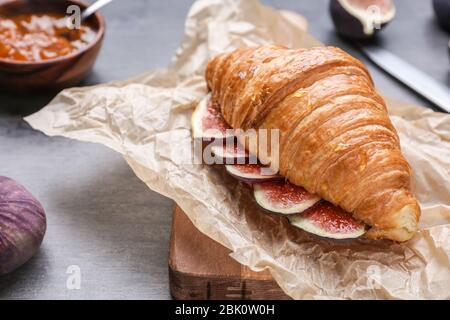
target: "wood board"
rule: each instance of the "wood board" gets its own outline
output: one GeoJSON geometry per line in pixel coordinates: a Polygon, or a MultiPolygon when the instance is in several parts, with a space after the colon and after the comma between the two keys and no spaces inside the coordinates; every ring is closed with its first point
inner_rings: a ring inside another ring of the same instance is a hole
{"type": "Polygon", "coordinates": [[[248,300],[271,299],[289,299],[274,280],[268,271],[255,272],[240,264],[229,256],[230,250],[200,232],[195,227],[183,211],[176,204],[173,211],[172,230],[170,243],[169,264],[169,277],[171,294],[175,299],[222,300],[232,300],[241,299],[248,300]]]}

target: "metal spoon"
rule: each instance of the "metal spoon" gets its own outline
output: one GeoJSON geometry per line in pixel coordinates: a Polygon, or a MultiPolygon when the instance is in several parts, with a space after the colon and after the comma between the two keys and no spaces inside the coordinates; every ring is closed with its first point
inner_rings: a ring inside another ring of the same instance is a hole
{"type": "MultiPolygon", "coordinates": [[[[82,12],[80,18],[80,22],[82,22],[86,20],[94,14],[101,8],[113,1],[114,0],[98,0],[91,5],[82,12]]],[[[70,41],[74,39],[74,30],[76,29],[71,29],[65,32],[61,32],[60,35],[70,41]]]]}
{"type": "Polygon", "coordinates": [[[113,0],[98,0],[87,8],[81,13],[81,21],[84,21],[96,12],[101,8],[106,5],[110,3],[113,0]]]}

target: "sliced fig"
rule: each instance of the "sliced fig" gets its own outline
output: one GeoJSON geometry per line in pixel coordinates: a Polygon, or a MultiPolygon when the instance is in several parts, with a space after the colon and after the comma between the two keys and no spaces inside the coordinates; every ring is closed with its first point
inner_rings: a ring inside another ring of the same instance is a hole
{"type": "Polygon", "coordinates": [[[291,224],[310,233],[323,237],[335,239],[348,239],[357,238],[363,235],[366,231],[365,224],[353,218],[350,214],[328,202],[323,201],[303,212],[288,217],[291,224]]]}
{"type": "MultiPolygon", "coordinates": [[[[230,164],[245,164],[249,163],[250,156],[248,153],[241,145],[234,141],[225,141],[227,142],[220,146],[212,146],[211,150],[215,157],[223,159],[223,163],[230,164]]],[[[256,162],[256,159],[253,160],[256,162]]]]}
{"type": "Polygon", "coordinates": [[[362,39],[371,38],[375,33],[381,29],[394,18],[396,10],[393,0],[330,0],[330,13],[334,24],[338,33],[345,37],[353,39],[362,39]]]}
{"type": "Polygon", "coordinates": [[[210,97],[210,94],[201,101],[195,110],[192,116],[191,121],[194,139],[203,139],[207,140],[218,139],[225,139],[233,137],[232,131],[229,125],[225,121],[222,116],[218,106],[213,101],[210,97]]]}
{"type": "Polygon", "coordinates": [[[271,171],[269,167],[264,167],[259,164],[236,164],[234,165],[225,165],[227,172],[234,177],[239,180],[246,182],[260,182],[270,180],[278,180],[283,179],[283,177],[271,171]]]}
{"type": "Polygon", "coordinates": [[[268,182],[265,182],[254,184],[254,195],[255,199],[260,206],[269,211],[282,214],[289,215],[299,213],[311,207],[318,202],[320,198],[308,192],[303,188],[284,181],[272,181],[268,182]]]}

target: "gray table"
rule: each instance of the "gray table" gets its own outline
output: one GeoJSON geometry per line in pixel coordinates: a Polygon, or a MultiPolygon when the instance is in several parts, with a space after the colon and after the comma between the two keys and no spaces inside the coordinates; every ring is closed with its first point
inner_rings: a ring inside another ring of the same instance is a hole
{"type": "MultiPolygon", "coordinates": [[[[119,155],[100,145],[79,142],[63,138],[50,138],[29,128],[21,118],[43,107],[52,98],[47,96],[12,97],[0,91],[0,173],[20,181],[42,202],[47,211],[48,230],[40,252],[22,268],[11,274],[0,278],[0,299],[7,299],[136,299],[170,299],[168,283],[167,263],[171,216],[171,201],[149,190],[134,175],[119,155]],[[81,270],[81,290],[66,289],[67,267],[77,265],[81,270]]],[[[178,0],[135,0],[131,1],[117,1],[104,10],[108,27],[105,44],[94,71],[86,81],[85,85],[125,78],[149,70],[165,66],[181,41],[184,19],[191,2],[178,0]]],[[[436,27],[429,0],[397,0],[398,17],[385,31],[383,37],[386,47],[442,82],[450,83],[449,63],[446,49],[448,35],[436,27]]],[[[327,1],[293,0],[289,1],[263,1],[278,7],[297,11],[309,18],[311,33],[325,43],[338,45],[361,58],[363,57],[334,35],[327,9],[327,1]]],[[[428,103],[369,64],[377,85],[386,95],[431,107],[428,103]]]]}

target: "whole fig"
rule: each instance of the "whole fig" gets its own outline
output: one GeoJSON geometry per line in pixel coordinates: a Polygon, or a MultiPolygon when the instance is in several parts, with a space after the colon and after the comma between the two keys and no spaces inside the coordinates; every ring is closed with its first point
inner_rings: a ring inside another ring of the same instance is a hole
{"type": "Polygon", "coordinates": [[[443,28],[448,31],[450,31],[450,0],[433,0],[433,8],[437,19],[442,28],[443,28]]]}
{"type": "Polygon", "coordinates": [[[0,176],[0,274],[4,274],[13,271],[31,258],[38,250],[43,239],[46,229],[46,217],[43,207],[33,195],[21,185],[9,178],[0,176]]]}
{"type": "Polygon", "coordinates": [[[337,32],[344,37],[357,40],[371,38],[394,18],[396,11],[395,6],[392,0],[330,0],[330,13],[337,32]]]}

